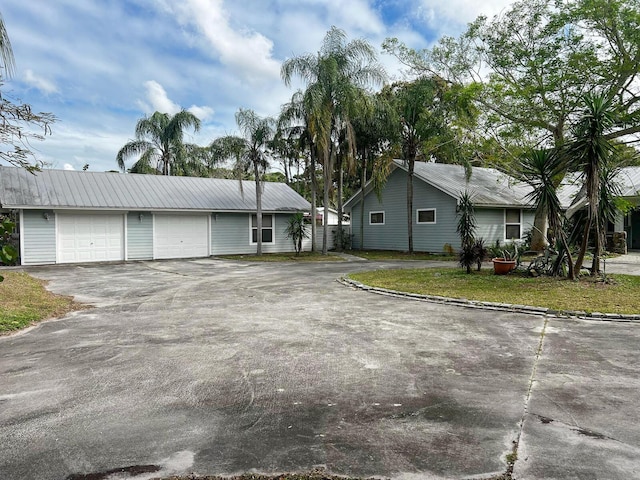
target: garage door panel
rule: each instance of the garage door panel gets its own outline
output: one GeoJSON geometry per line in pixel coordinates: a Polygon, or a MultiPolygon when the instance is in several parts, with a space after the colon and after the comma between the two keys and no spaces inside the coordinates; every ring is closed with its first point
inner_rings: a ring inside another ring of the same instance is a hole
{"type": "Polygon", "coordinates": [[[124,216],[117,214],[112,215],[80,214],[57,214],[57,221],[58,232],[57,236],[58,252],[58,262],[62,263],[81,262],[113,261],[124,259],[124,216]]]}
{"type": "Polygon", "coordinates": [[[159,259],[201,257],[209,256],[209,224],[207,215],[165,215],[155,214],[154,219],[154,257],[159,259]]]}

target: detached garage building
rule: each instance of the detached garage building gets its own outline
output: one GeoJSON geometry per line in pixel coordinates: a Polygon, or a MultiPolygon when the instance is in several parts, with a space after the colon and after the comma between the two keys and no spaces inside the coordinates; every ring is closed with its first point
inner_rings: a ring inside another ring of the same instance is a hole
{"type": "MultiPolygon", "coordinates": [[[[25,265],[202,257],[219,254],[249,254],[255,252],[257,239],[255,182],[251,181],[240,182],[235,180],[56,170],[45,170],[32,174],[22,168],[0,167],[0,210],[17,214],[19,225],[21,264],[25,265]]],[[[263,253],[294,251],[292,241],[285,236],[286,224],[293,213],[309,210],[310,204],[286,184],[266,182],[262,197],[263,223],[262,227],[263,253]]]]}

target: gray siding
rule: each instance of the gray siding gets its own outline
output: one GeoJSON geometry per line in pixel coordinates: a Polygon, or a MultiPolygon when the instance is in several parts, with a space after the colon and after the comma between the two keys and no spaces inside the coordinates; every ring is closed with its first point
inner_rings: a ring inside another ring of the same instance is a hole
{"type": "MultiPolygon", "coordinates": [[[[496,241],[499,241],[501,245],[505,245],[505,241],[510,240],[505,238],[505,225],[504,221],[505,215],[505,208],[496,208],[492,209],[486,208],[477,208],[475,213],[478,227],[476,233],[476,237],[484,239],[487,246],[495,245],[496,241]]],[[[522,220],[521,233],[523,237],[527,232],[533,228],[535,213],[533,210],[522,210],[522,220]]]]}
{"type": "Polygon", "coordinates": [[[21,241],[23,249],[21,253],[21,259],[23,265],[56,263],[56,239],[55,216],[52,210],[23,210],[21,232],[22,237],[21,241]],[[43,217],[45,213],[49,215],[49,221],[43,217]]]}
{"type": "MultiPolygon", "coordinates": [[[[351,207],[351,232],[353,236],[353,248],[408,251],[406,207],[406,172],[397,168],[390,176],[383,191],[382,202],[372,191],[364,199],[364,244],[360,238],[360,223],[361,202],[357,201],[351,207]],[[369,212],[385,211],[385,225],[369,225],[369,212]]],[[[456,202],[454,198],[417,178],[414,178],[414,196],[412,217],[413,225],[414,250],[436,253],[446,251],[445,245],[449,245],[455,249],[460,248],[460,241],[456,229],[457,225],[456,202]],[[436,224],[418,224],[416,211],[424,209],[436,209],[436,224]]],[[[476,209],[477,232],[475,236],[484,238],[487,245],[493,245],[498,239],[502,245],[505,241],[504,208],[480,208],[476,209]]],[[[523,234],[532,228],[534,216],[533,210],[523,210],[521,230],[523,234]]]]}
{"type": "MultiPolygon", "coordinates": [[[[211,255],[242,254],[252,254],[256,252],[257,244],[250,244],[250,215],[246,213],[219,213],[213,215],[211,225],[211,255]]],[[[293,241],[286,236],[286,227],[291,214],[275,214],[274,225],[274,243],[263,243],[263,253],[294,252],[293,241]]]]}
{"type": "MultiPolygon", "coordinates": [[[[406,251],[408,248],[406,202],[406,173],[398,168],[390,176],[385,187],[381,202],[373,192],[366,196],[364,204],[364,236],[363,249],[397,250],[406,251]],[[385,225],[369,225],[369,212],[385,211],[385,225]]],[[[460,245],[456,230],[456,202],[454,198],[423,182],[414,178],[414,210],[412,214],[413,224],[414,251],[442,252],[446,243],[456,248],[460,245]],[[416,213],[417,209],[436,209],[436,224],[416,224],[416,213]]],[[[362,244],[360,237],[360,201],[351,208],[351,230],[354,248],[360,248],[362,244]]]]}
{"type": "Polygon", "coordinates": [[[153,215],[149,212],[129,212],[127,216],[127,260],[148,260],[153,258],[153,215]]]}

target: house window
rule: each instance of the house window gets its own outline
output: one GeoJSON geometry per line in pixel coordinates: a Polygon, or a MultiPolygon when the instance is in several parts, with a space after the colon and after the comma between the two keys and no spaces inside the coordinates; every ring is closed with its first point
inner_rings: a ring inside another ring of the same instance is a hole
{"type": "Polygon", "coordinates": [[[418,209],[417,212],[417,217],[416,224],[436,224],[436,209],[418,209]]]}
{"type": "Polygon", "coordinates": [[[521,239],[521,231],[522,217],[521,210],[517,209],[505,209],[505,240],[517,239],[521,239]]]}
{"type": "MultiPolygon", "coordinates": [[[[267,214],[262,214],[262,232],[261,236],[262,240],[262,243],[274,243],[273,227],[274,223],[273,215],[267,214]]],[[[258,234],[257,229],[257,215],[253,214],[251,217],[251,243],[257,243],[258,234]]]]}
{"type": "Polygon", "coordinates": [[[377,212],[370,212],[370,223],[371,225],[376,224],[384,225],[385,221],[385,212],[383,211],[379,211],[377,212]]]}

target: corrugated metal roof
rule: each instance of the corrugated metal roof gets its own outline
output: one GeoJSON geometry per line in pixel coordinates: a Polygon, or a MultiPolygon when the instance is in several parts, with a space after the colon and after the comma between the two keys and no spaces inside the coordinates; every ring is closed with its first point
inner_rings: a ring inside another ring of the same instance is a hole
{"type": "MultiPolygon", "coordinates": [[[[239,181],[235,180],[94,172],[57,170],[45,170],[32,174],[23,169],[12,167],[0,167],[0,205],[5,208],[60,208],[85,209],[167,210],[240,211],[256,211],[255,184],[252,180],[243,182],[241,191],[239,181]]],[[[262,198],[263,211],[298,211],[309,210],[310,204],[286,184],[265,182],[262,198]]]]}
{"type": "MultiPolygon", "coordinates": [[[[414,175],[425,182],[443,191],[456,199],[466,190],[472,194],[472,199],[475,204],[481,206],[530,206],[531,202],[526,197],[531,190],[529,186],[516,180],[510,176],[491,168],[472,167],[470,177],[467,181],[464,166],[425,162],[415,162],[414,175]]],[[[394,160],[395,164],[406,171],[407,169],[402,160],[394,160]]]]}

